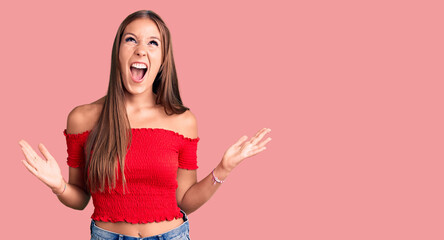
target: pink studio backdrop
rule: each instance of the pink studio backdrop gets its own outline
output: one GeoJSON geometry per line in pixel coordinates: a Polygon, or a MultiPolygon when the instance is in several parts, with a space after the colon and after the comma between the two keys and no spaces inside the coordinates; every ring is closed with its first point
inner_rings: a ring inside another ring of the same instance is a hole
{"type": "Polygon", "coordinates": [[[1,90],[3,167],[1,171],[1,214],[2,238],[28,239],[33,237],[51,239],[89,239],[92,200],[84,211],[73,210],[60,203],[47,187],[27,171],[20,161],[23,157],[18,144],[19,139],[26,139],[36,150],[38,142],[44,143],[61,166],[64,177],[68,179],[66,144],[63,132],[68,114],[75,106],[95,101],[107,92],[112,42],[119,24],[129,14],[140,9],[152,9],[165,20],[171,31],[182,100],[198,118],[200,142],[198,147],[199,179],[203,178],[217,165],[226,149],[244,134],[251,136],[264,127],[272,128],[271,140],[266,151],[248,159],[236,169],[210,201],[190,216],[191,239],[444,239],[443,148],[444,139],[443,88],[444,39],[442,1],[271,1],[225,1],[216,2],[204,1],[79,1],[68,3],[57,1],[11,1],[0,3],[2,86],[1,90]]]}

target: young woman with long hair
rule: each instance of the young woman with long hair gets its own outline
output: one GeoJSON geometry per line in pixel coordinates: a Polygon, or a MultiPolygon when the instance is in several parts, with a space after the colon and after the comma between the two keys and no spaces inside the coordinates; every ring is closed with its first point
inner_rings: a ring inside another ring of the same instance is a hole
{"type": "Polygon", "coordinates": [[[196,119],[190,109],[183,105],[179,92],[178,80],[174,62],[170,32],[162,19],[152,11],[142,10],[133,13],[126,17],[119,27],[113,43],[110,79],[107,94],[93,103],[77,106],[68,115],[67,126],[63,133],[66,137],[69,169],[69,182],[64,180],[57,162],[42,143],[38,147],[44,158],[43,160],[25,140],[19,142],[26,159],[22,161],[26,168],[52,190],[63,204],[71,208],[81,210],[85,208],[92,196],[94,207],[94,212],[91,217],[91,239],[152,239],[185,239],[189,239],[189,225],[187,216],[208,201],[230,173],[241,161],[266,149],[265,145],[271,138],[260,142],[271,129],[263,128],[253,137],[242,136],[239,140],[226,150],[222,159],[210,174],[198,182],[196,173],[197,165],[197,144],[199,140],[196,119]]]}

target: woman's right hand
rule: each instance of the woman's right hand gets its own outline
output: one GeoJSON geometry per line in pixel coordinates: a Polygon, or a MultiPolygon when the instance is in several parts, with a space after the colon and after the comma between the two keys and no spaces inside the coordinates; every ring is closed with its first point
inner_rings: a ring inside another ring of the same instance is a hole
{"type": "Polygon", "coordinates": [[[49,152],[43,144],[38,145],[40,151],[46,159],[42,159],[25,140],[20,140],[19,143],[24,154],[26,159],[22,161],[26,168],[34,175],[44,183],[55,193],[61,193],[65,184],[64,180],[59,167],[56,161],[49,152]]]}

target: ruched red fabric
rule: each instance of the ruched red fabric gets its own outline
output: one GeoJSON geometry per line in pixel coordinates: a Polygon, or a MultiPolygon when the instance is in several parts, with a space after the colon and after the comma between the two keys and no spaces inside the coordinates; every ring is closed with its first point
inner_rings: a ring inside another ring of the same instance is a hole
{"type": "MultiPolygon", "coordinates": [[[[171,130],[159,128],[132,128],[132,142],[126,156],[124,172],[126,180],[126,186],[124,194],[120,170],[116,177],[116,187],[112,191],[96,192],[91,194],[94,207],[94,211],[91,218],[98,221],[116,222],[123,221],[131,223],[137,223],[158,222],[183,217],[176,200],[176,190],[178,186],[176,178],[178,168],[193,170],[197,169],[197,146],[200,138],[189,138],[171,130]]],[[[65,128],[63,132],[66,138],[68,156],[67,161],[68,166],[76,168],[84,167],[86,142],[90,131],[77,134],[68,134],[65,128]]],[[[105,187],[109,187],[106,182],[105,187]]]]}

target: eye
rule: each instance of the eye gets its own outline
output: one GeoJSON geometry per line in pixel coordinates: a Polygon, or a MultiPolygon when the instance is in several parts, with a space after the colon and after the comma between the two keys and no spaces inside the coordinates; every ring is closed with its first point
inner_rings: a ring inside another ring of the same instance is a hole
{"type": "Polygon", "coordinates": [[[136,42],[134,38],[133,37],[129,37],[125,39],[125,42],[133,41],[136,42]]]}
{"type": "Polygon", "coordinates": [[[158,43],[155,41],[153,40],[148,43],[150,44],[155,44],[153,45],[158,46],[158,43]]]}

